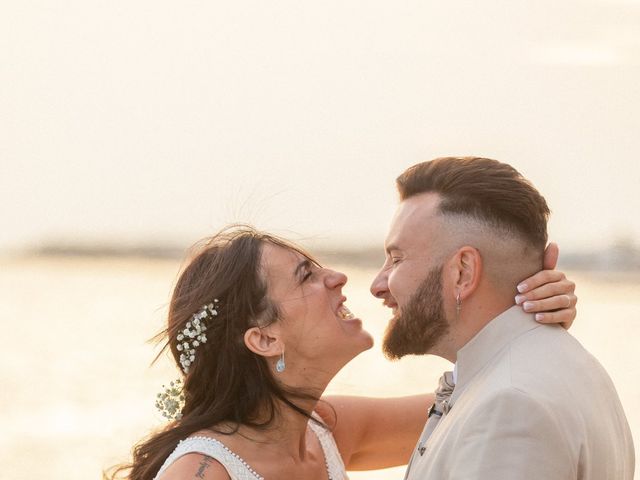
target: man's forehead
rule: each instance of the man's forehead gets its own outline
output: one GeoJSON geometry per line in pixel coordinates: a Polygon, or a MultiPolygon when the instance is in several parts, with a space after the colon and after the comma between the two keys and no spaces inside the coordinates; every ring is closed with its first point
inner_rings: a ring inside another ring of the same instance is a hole
{"type": "Polygon", "coordinates": [[[416,195],[404,200],[399,204],[392,221],[390,230],[385,242],[386,249],[401,248],[410,241],[430,236],[431,232],[431,226],[442,217],[438,209],[440,202],[440,197],[437,193],[430,192],[422,194],[416,195]]]}

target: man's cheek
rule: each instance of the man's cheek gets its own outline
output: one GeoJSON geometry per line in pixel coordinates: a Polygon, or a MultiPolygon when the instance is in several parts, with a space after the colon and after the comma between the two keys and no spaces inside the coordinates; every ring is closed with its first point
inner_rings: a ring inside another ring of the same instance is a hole
{"type": "Polygon", "coordinates": [[[402,282],[394,281],[390,279],[388,284],[390,296],[390,300],[396,303],[400,302],[405,296],[404,287],[405,287],[402,282]]]}
{"type": "Polygon", "coordinates": [[[388,283],[390,293],[395,299],[397,301],[410,296],[420,283],[421,278],[415,278],[411,273],[400,268],[398,268],[389,276],[388,283]]]}

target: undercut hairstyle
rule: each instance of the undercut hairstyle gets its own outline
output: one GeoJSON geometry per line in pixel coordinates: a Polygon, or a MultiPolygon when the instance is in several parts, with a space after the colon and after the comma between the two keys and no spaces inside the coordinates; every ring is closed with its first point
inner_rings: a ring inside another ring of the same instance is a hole
{"type": "Polygon", "coordinates": [[[432,192],[440,196],[439,212],[445,215],[456,215],[469,217],[491,227],[495,230],[519,237],[539,252],[543,252],[547,243],[547,223],[550,211],[544,198],[529,181],[510,165],[486,158],[476,157],[443,157],[414,165],[401,174],[396,181],[401,201],[417,195],[432,192]]]}

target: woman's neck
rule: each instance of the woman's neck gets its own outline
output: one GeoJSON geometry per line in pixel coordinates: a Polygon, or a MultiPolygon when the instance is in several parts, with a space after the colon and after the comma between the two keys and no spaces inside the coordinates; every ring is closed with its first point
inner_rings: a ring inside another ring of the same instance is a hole
{"type": "MultiPolygon", "coordinates": [[[[307,450],[308,428],[309,417],[295,410],[283,401],[277,400],[272,420],[265,429],[261,429],[244,425],[239,426],[238,433],[244,437],[259,444],[264,453],[272,453],[278,456],[285,455],[297,463],[305,460],[307,450]]],[[[316,408],[318,398],[308,398],[300,399],[290,398],[291,402],[310,415],[316,408]]],[[[263,413],[259,415],[255,423],[265,423],[271,415],[271,408],[265,408],[263,413]]]]}

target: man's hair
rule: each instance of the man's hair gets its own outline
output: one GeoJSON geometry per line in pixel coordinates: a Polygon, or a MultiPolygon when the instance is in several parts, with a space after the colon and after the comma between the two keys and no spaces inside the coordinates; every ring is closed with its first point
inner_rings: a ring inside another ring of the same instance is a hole
{"type": "Polygon", "coordinates": [[[550,212],[544,197],[512,166],[491,159],[476,157],[444,157],[420,163],[409,168],[398,177],[396,183],[402,201],[417,195],[430,192],[437,193],[441,199],[439,210],[442,214],[467,216],[488,225],[494,229],[518,236],[540,251],[545,249],[547,241],[547,222],[550,212]]]}

